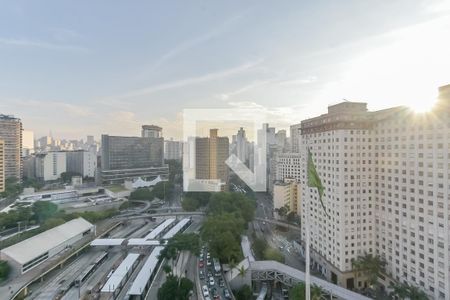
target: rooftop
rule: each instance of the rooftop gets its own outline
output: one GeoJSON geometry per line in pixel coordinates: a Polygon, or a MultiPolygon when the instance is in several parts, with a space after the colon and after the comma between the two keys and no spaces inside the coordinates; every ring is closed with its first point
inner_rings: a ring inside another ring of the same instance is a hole
{"type": "Polygon", "coordinates": [[[94,227],[92,224],[80,217],[48,230],[2,250],[1,253],[8,256],[21,264],[25,264],[36,257],[52,249],[70,239],[94,227]]]}

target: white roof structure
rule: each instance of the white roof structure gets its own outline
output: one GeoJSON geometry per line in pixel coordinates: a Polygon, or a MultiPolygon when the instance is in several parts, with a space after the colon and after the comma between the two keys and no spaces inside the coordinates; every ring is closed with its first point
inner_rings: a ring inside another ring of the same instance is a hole
{"type": "Polygon", "coordinates": [[[243,253],[244,257],[247,257],[251,263],[255,261],[255,259],[252,252],[249,240],[247,236],[243,235],[241,238],[241,246],[243,253]]]}
{"type": "Polygon", "coordinates": [[[186,219],[183,219],[170,229],[163,237],[163,239],[169,239],[176,235],[190,220],[189,218],[184,218],[186,219]]]}
{"type": "Polygon", "coordinates": [[[149,187],[153,186],[162,181],[163,181],[161,177],[158,175],[156,178],[151,181],[146,181],[144,180],[140,177],[135,181],[132,183],[132,188],[136,189],[138,188],[149,187]]]}
{"type": "Polygon", "coordinates": [[[160,252],[165,248],[159,246],[154,248],[154,249],[151,253],[140,271],[134,281],[131,287],[128,292],[129,295],[141,295],[150,279],[152,273],[156,267],[158,263],[159,257],[160,252]]]}
{"type": "Polygon", "coordinates": [[[93,246],[117,246],[122,244],[125,239],[94,239],[96,240],[92,241],[90,245],[93,246]]]}
{"type": "Polygon", "coordinates": [[[84,219],[80,217],[81,218],[74,219],[63,224],[48,230],[2,250],[1,253],[6,255],[17,262],[22,265],[62,244],[67,241],[93,228],[95,226],[84,219]]]}
{"type": "Polygon", "coordinates": [[[156,238],[166,229],[174,222],[175,222],[175,218],[171,218],[167,219],[155,228],[148,234],[143,238],[146,240],[151,240],[156,238]]]}
{"type": "Polygon", "coordinates": [[[116,291],[116,289],[120,288],[122,282],[126,276],[131,270],[134,264],[138,258],[140,254],[133,253],[129,253],[127,256],[117,268],[108,280],[103,287],[101,291],[106,293],[110,292],[112,293],[116,291]]]}
{"type": "Polygon", "coordinates": [[[137,238],[133,238],[135,239],[129,239],[128,241],[128,245],[131,246],[157,246],[161,245],[159,240],[148,240],[137,238]]]}

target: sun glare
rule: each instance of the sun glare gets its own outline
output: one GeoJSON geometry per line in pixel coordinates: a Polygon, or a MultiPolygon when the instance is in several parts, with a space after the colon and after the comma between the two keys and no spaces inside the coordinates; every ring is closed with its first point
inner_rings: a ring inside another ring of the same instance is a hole
{"type": "MultiPolygon", "coordinates": [[[[410,103],[409,106],[415,113],[424,113],[428,112],[432,110],[436,102],[436,100],[432,100],[428,101],[423,101],[410,103]]],[[[432,97],[431,99],[433,99],[432,97]]]]}

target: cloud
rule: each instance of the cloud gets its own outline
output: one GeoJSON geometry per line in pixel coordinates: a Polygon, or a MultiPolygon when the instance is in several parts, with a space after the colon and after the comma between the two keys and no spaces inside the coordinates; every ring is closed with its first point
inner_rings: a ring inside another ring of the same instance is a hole
{"type": "Polygon", "coordinates": [[[77,52],[85,53],[89,51],[87,48],[81,46],[65,44],[59,44],[48,42],[36,40],[32,40],[24,38],[0,38],[0,45],[11,46],[21,47],[26,48],[38,48],[50,50],[66,51],[77,52]]]}
{"type": "Polygon", "coordinates": [[[152,66],[149,71],[153,71],[171,59],[201,44],[222,34],[226,32],[233,26],[238,22],[238,20],[242,19],[242,15],[237,15],[228,19],[223,23],[217,27],[201,35],[195,37],[189,40],[183,42],[177,45],[173,48],[168,51],[159,58],[152,66]]]}
{"type": "Polygon", "coordinates": [[[148,95],[156,92],[178,88],[191,85],[210,81],[224,78],[247,71],[251,69],[262,62],[262,60],[258,60],[253,62],[249,62],[233,68],[226,69],[221,71],[210,73],[204,75],[177,80],[170,82],[163,83],[154,85],[144,88],[134,90],[126,93],[113,98],[127,98],[148,95]]]}

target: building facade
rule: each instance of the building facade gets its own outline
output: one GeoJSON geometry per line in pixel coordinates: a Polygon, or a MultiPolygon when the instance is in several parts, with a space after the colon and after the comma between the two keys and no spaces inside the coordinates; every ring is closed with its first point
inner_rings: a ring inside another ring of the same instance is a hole
{"type": "Polygon", "coordinates": [[[228,182],[228,166],[224,163],[229,156],[229,141],[228,137],[218,137],[218,129],[210,129],[210,136],[202,138],[195,138],[195,153],[196,157],[195,168],[195,179],[215,180],[219,180],[225,187],[228,182]]]}
{"type": "Polygon", "coordinates": [[[161,138],[162,136],[162,128],[158,126],[154,125],[143,125],[142,127],[141,136],[147,138],[161,138]]]}
{"type": "Polygon", "coordinates": [[[380,280],[388,286],[395,281],[417,286],[434,299],[450,299],[450,265],[449,261],[450,215],[449,177],[450,166],[450,86],[440,87],[440,99],[434,110],[425,114],[416,114],[404,106],[373,112],[368,112],[365,103],[346,102],[328,107],[328,113],[302,122],[301,132],[302,174],[302,226],[305,226],[306,205],[309,200],[312,256],[314,263],[328,279],[348,288],[363,288],[366,284],[363,278],[355,279],[352,269],[352,260],[367,253],[380,256],[387,261],[386,273],[380,280]],[[325,189],[323,200],[330,218],[325,215],[320,205],[316,189],[306,188],[307,152],[308,148],[313,153],[314,161],[325,189]]]}
{"type": "Polygon", "coordinates": [[[287,178],[293,178],[297,180],[301,179],[301,153],[278,153],[275,158],[276,164],[276,181],[283,181],[287,178]]]}
{"type": "Polygon", "coordinates": [[[287,178],[282,181],[278,181],[274,183],[273,192],[273,197],[274,209],[278,209],[282,207],[287,207],[290,212],[294,212],[298,215],[301,215],[301,186],[299,182],[292,178],[287,178]]]}
{"type": "Polygon", "coordinates": [[[35,156],[35,175],[39,180],[46,181],[52,181],[60,179],[62,173],[67,172],[67,160],[66,162],[67,157],[65,151],[52,151],[45,153],[40,153],[35,156]]]}
{"type": "Polygon", "coordinates": [[[181,160],[182,156],[183,144],[183,142],[170,140],[165,140],[164,143],[164,158],[168,160],[181,160]]]}
{"type": "Polygon", "coordinates": [[[95,178],[96,171],[97,165],[97,156],[93,153],[89,151],[82,150],[78,150],[74,151],[66,151],[67,160],[66,158],[67,164],[67,172],[74,172],[79,174],[83,177],[95,178]]]}
{"type": "Polygon", "coordinates": [[[5,191],[5,181],[4,162],[4,141],[2,140],[0,140],[0,193],[5,191]]]}
{"type": "Polygon", "coordinates": [[[12,116],[8,115],[0,115],[0,139],[4,141],[4,168],[5,178],[14,177],[21,181],[22,175],[22,124],[21,120],[12,116]]]}
{"type": "Polygon", "coordinates": [[[153,138],[151,137],[129,137],[102,135],[101,175],[102,182],[106,184],[113,183],[122,183],[126,180],[141,177],[145,179],[151,179],[159,175],[165,177],[168,175],[168,166],[164,164],[164,141],[162,137],[153,138]]]}

